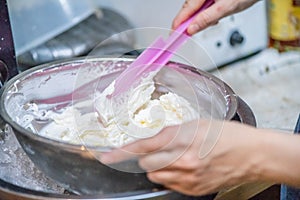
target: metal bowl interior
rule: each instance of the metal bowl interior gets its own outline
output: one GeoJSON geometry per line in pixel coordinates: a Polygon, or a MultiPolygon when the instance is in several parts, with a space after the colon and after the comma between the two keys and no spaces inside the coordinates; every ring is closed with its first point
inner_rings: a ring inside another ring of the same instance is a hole
{"type": "MultiPolygon", "coordinates": [[[[148,181],[142,170],[139,171],[136,161],[121,163],[129,169],[134,168],[137,173],[133,174],[116,170],[100,163],[97,158],[104,151],[111,150],[106,147],[95,147],[84,144],[72,144],[43,137],[37,134],[48,122],[45,116],[48,111],[58,112],[65,107],[81,101],[90,100],[96,91],[102,91],[134,60],[130,58],[80,58],[62,62],[57,62],[44,65],[23,72],[9,81],[3,89],[0,104],[0,111],[3,118],[13,129],[18,140],[25,151],[38,168],[51,178],[55,180],[65,188],[80,194],[109,194],[153,189],[161,187],[148,181]]],[[[178,63],[171,62],[155,76],[156,93],[159,94],[171,91],[185,98],[204,115],[200,117],[224,120],[231,120],[237,112],[237,99],[230,87],[215,77],[198,69],[178,63]]],[[[94,111],[92,107],[88,111],[94,111]]]]}

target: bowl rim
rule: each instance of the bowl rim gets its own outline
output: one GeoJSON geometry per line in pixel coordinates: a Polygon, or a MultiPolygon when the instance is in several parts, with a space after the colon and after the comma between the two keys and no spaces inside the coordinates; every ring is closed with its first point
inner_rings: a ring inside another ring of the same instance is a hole
{"type": "Polygon", "coordinates": [[[139,190],[132,192],[127,192],[103,195],[83,195],[67,194],[49,193],[21,187],[0,179],[0,196],[2,193],[8,196],[30,199],[35,200],[39,199],[40,200],[60,200],[58,199],[67,200],[77,200],[81,199],[90,200],[116,200],[135,199],[145,199],[159,197],[164,195],[168,195],[174,192],[168,189],[159,189],[155,191],[151,190],[152,189],[146,190],[139,190]]]}
{"type": "MultiPolygon", "coordinates": [[[[31,74],[37,73],[40,71],[45,69],[50,70],[55,68],[72,64],[72,67],[76,67],[76,64],[80,64],[92,62],[103,61],[111,61],[112,58],[115,61],[124,61],[131,62],[135,60],[135,57],[131,56],[121,57],[117,58],[112,56],[106,56],[98,57],[91,56],[87,57],[82,57],[66,59],[52,62],[36,66],[29,69],[20,73],[12,78],[7,82],[3,86],[0,91],[0,122],[1,118],[14,129],[15,129],[20,133],[35,140],[36,141],[44,143],[57,147],[63,147],[69,151],[78,152],[82,153],[85,152],[104,152],[111,151],[112,147],[91,146],[83,144],[73,144],[68,142],[55,140],[50,138],[45,137],[34,133],[28,130],[21,126],[9,117],[4,104],[9,88],[16,83],[21,79],[26,77],[31,74]]],[[[190,71],[198,74],[214,82],[218,85],[224,87],[225,91],[228,95],[226,97],[231,104],[231,109],[227,110],[227,114],[223,120],[231,120],[235,115],[237,111],[238,105],[238,101],[237,96],[231,88],[227,84],[208,72],[199,69],[188,65],[177,62],[170,61],[165,65],[168,67],[179,67],[190,71]]]]}

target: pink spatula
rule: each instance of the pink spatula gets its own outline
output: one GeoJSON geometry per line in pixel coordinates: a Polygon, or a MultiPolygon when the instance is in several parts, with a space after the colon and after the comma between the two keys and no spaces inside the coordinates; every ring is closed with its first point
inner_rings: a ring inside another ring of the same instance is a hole
{"type": "Polygon", "coordinates": [[[200,9],[196,12],[187,20],[183,23],[165,40],[161,37],[157,38],[128,68],[121,73],[116,80],[115,85],[115,89],[111,97],[117,96],[123,92],[127,91],[135,82],[137,80],[145,73],[161,69],[169,60],[173,54],[190,36],[186,32],[188,27],[193,20],[197,14],[211,6],[214,2],[214,0],[206,0],[200,9]]]}

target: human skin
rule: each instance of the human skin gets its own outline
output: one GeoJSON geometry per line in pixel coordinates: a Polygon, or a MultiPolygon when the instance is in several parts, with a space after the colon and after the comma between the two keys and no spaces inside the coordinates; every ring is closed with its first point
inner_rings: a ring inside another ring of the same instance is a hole
{"type": "MultiPolygon", "coordinates": [[[[187,30],[190,35],[192,35],[212,25],[217,23],[220,19],[224,17],[243,10],[249,7],[259,0],[215,0],[214,4],[205,10],[198,14],[187,30]]],[[[172,29],[175,29],[190,16],[196,12],[201,6],[205,0],[186,0],[182,8],[174,19],[172,25],[172,29]]]]}
{"type": "Polygon", "coordinates": [[[254,128],[237,122],[201,120],[196,120],[182,125],[164,128],[160,133],[153,137],[136,141],[123,147],[114,150],[101,156],[101,162],[108,164],[119,162],[133,157],[138,158],[140,167],[147,171],[148,178],[153,182],[164,185],[167,188],[189,195],[203,195],[219,191],[228,187],[248,182],[259,181],[264,181],[276,183],[283,183],[297,187],[300,187],[300,161],[299,157],[300,153],[300,136],[286,133],[281,133],[271,130],[254,128]],[[210,138],[210,134],[218,134],[210,138]],[[209,145],[205,147],[208,142],[209,145]]]}
{"type": "MultiPolygon", "coordinates": [[[[184,194],[197,196],[216,192],[226,188],[244,183],[258,181],[264,181],[274,183],[282,183],[300,188],[300,136],[292,134],[277,132],[275,130],[254,128],[247,125],[231,121],[199,120],[194,121],[175,126],[165,128],[157,135],[146,139],[142,139],[107,153],[102,154],[100,161],[106,164],[116,163],[125,160],[134,158],[138,159],[140,167],[147,171],[147,175],[150,180],[166,187],[184,194]]],[[[257,0],[215,0],[215,4],[197,16],[195,20],[190,26],[188,31],[191,35],[209,26],[218,22],[221,18],[242,10],[255,3],[257,0]]],[[[174,20],[172,29],[174,29],[200,7],[204,0],[188,0],[174,20]]]]}

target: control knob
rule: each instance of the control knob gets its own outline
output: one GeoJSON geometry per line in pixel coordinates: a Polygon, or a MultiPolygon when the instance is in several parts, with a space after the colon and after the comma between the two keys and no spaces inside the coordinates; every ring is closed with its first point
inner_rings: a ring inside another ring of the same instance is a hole
{"type": "Polygon", "coordinates": [[[230,36],[229,42],[231,46],[234,46],[242,44],[244,41],[244,37],[240,32],[236,30],[237,31],[232,32],[232,34],[230,36]]]}

